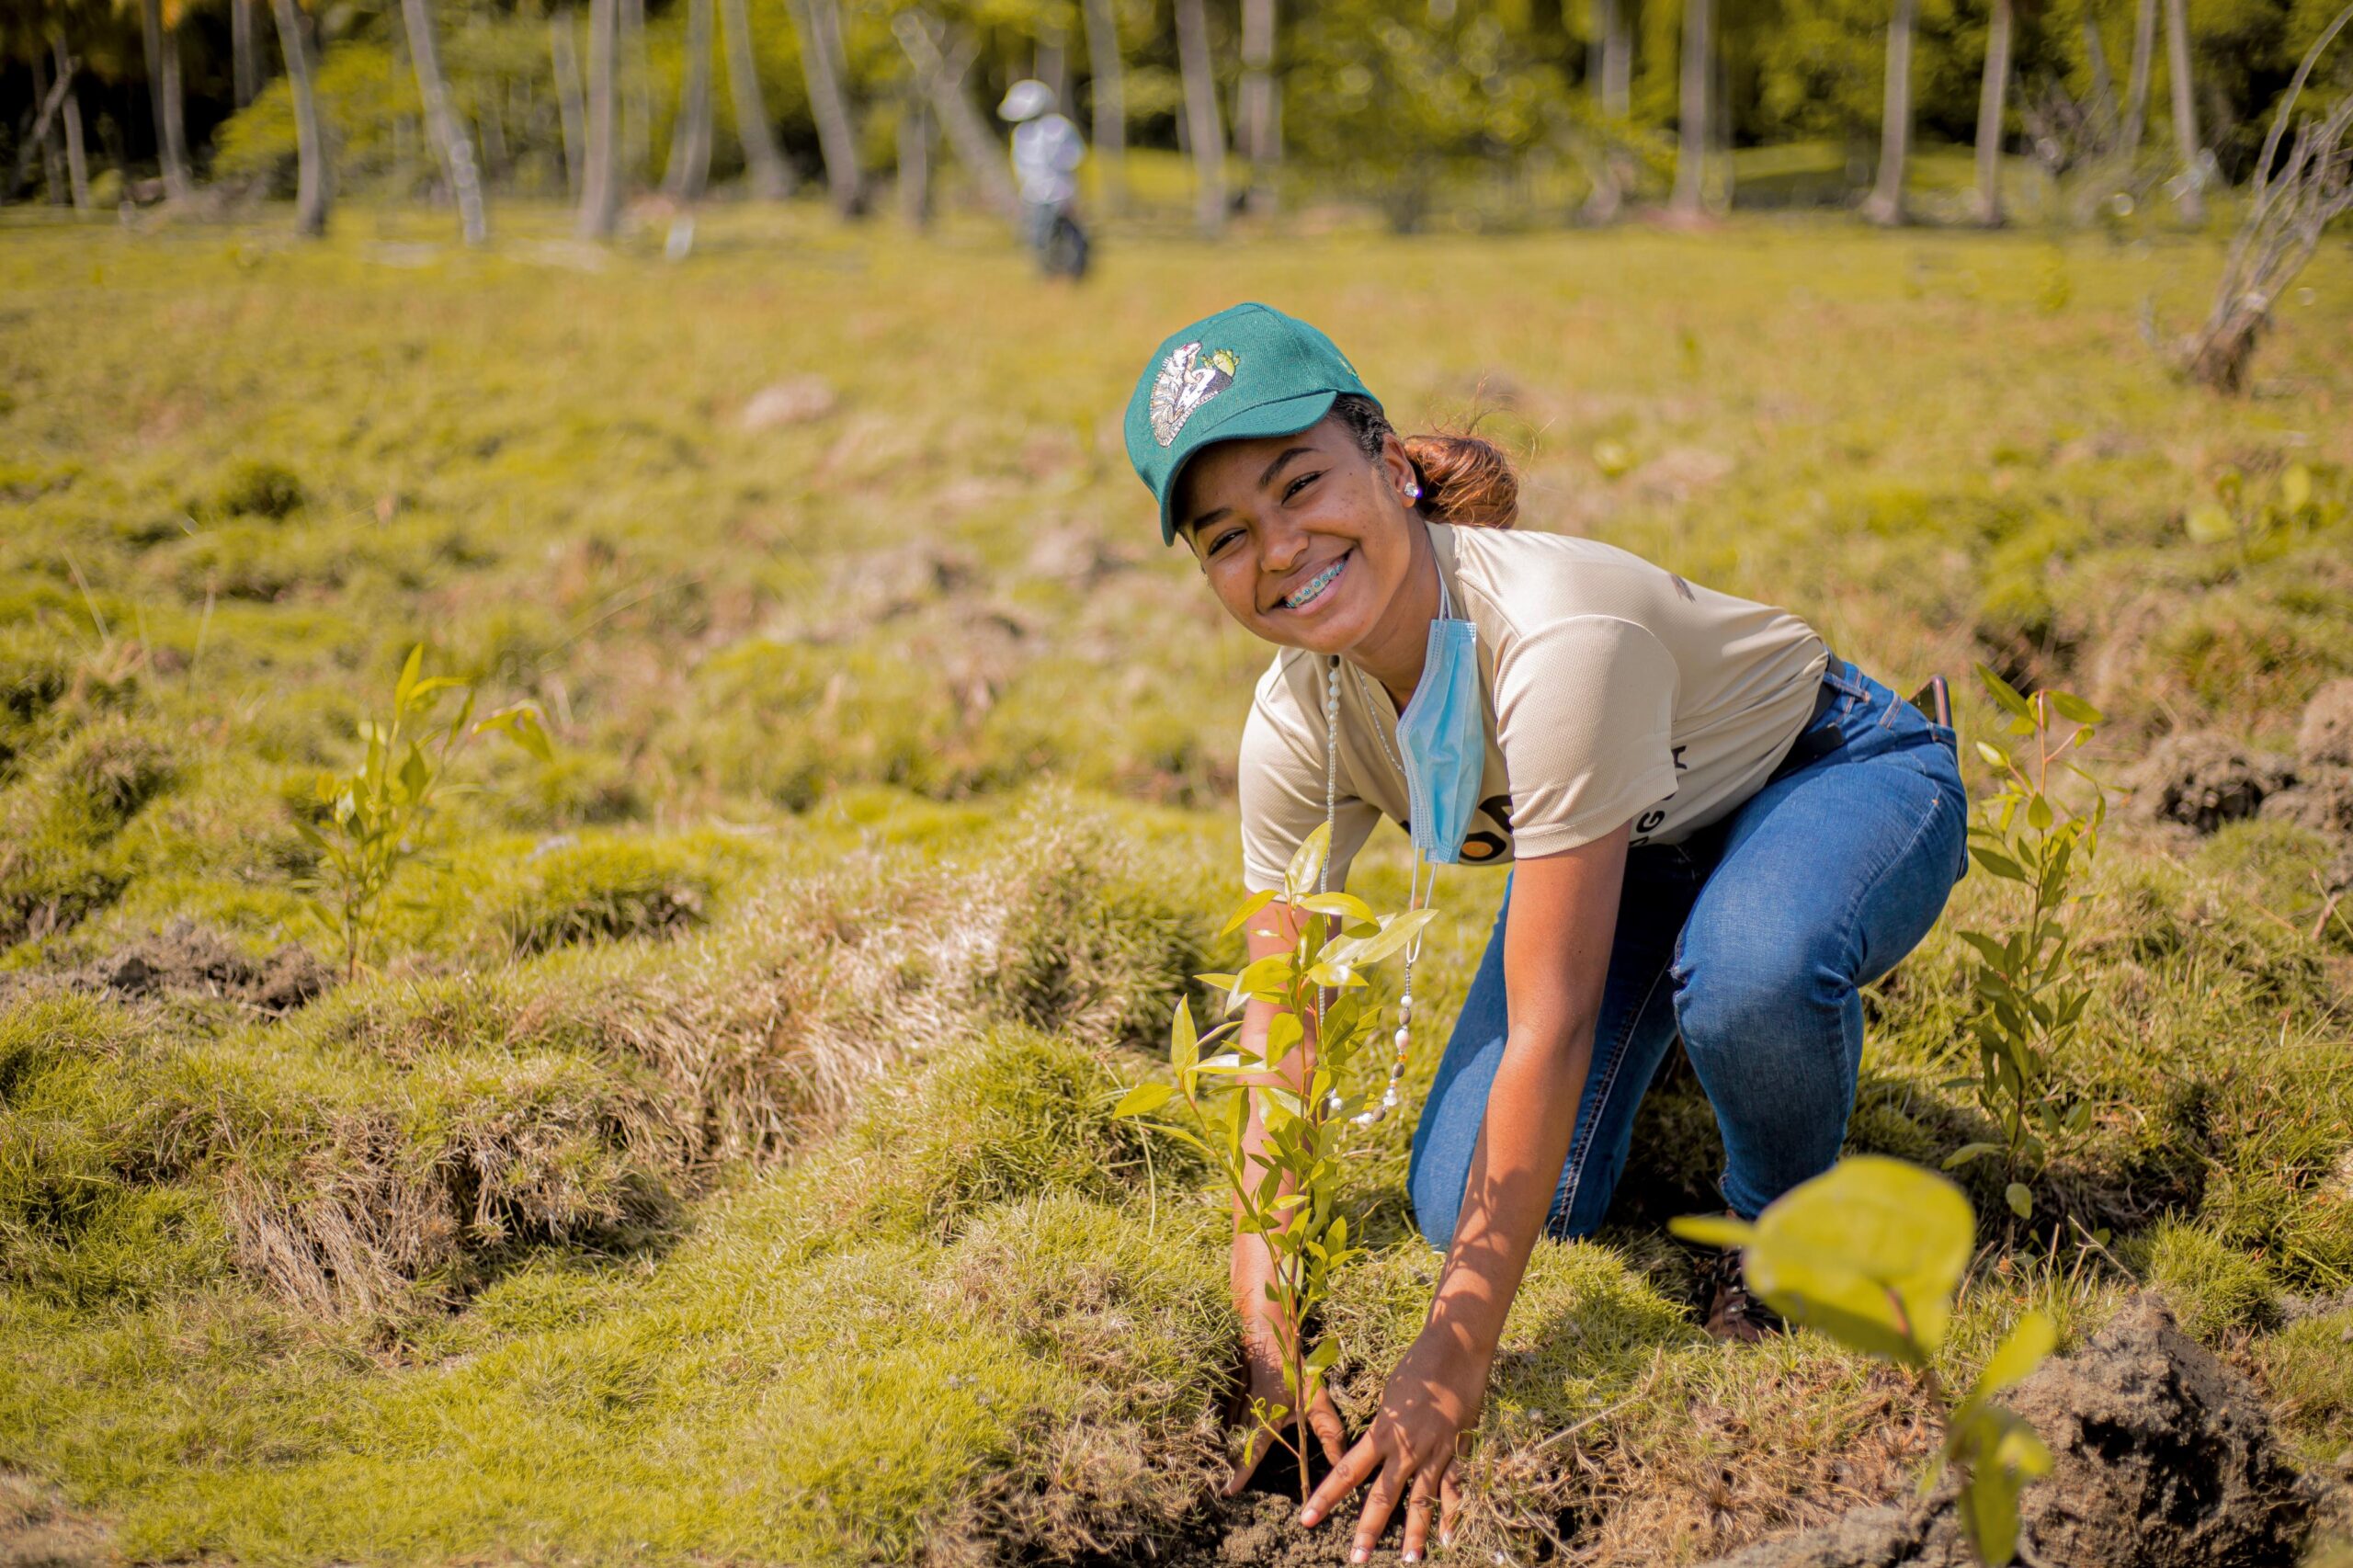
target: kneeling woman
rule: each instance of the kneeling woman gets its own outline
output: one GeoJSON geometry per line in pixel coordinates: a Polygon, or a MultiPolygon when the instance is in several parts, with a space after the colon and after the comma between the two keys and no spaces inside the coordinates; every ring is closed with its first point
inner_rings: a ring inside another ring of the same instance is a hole
{"type": "MultiPolygon", "coordinates": [[[[1451,1523],[1455,1444],[1475,1423],[1500,1333],[1537,1235],[1585,1236],[1600,1223],[1625,1163],[1636,1105],[1678,1035],[1715,1111],[1727,1155],[1722,1198],[1743,1218],[1834,1164],[1853,1103],[1864,1025],[1858,988],[1888,970],[1928,931],[1965,865],[1965,802],[1950,733],[1842,660],[1797,616],[1699,586],[1621,550],[1579,538],[1510,531],[1516,484],[1500,452],[1466,437],[1399,438],[1343,354],[1312,325],[1250,303],[1187,326],[1145,366],[1126,415],[1131,459],[1160,504],[1164,542],[1183,538],[1226,611],[1279,651],[1258,687],[1240,744],[1241,825],[1249,890],[1279,888],[1290,854],[1319,824],[1332,822],[1331,887],[1381,815],[1407,824],[1420,861],[1516,862],[1497,923],[1449,1041],[1413,1142],[1409,1186],[1419,1225],[1447,1256],[1425,1327],[1387,1383],[1375,1421],[1345,1458],[1329,1401],[1312,1416],[1336,1463],[1302,1517],[1312,1526],[1360,1482],[1372,1481],[1352,1553],[1360,1562],[1403,1500],[1407,1562],[1421,1555],[1436,1502],[1451,1523]]],[[[1237,1234],[1231,1274],[1257,1394],[1283,1397],[1262,1288],[1270,1265],[1262,1241],[1237,1234]]],[[[1715,1267],[1711,1331],[1752,1339],[1768,1325],[1727,1257],[1715,1267]]],[[[1277,934],[1252,937],[1252,957],[1289,948],[1291,915],[1275,904],[1277,934]]],[[[1254,1003],[1244,1027],[1262,1045],[1269,1010],[1254,1003]]]]}

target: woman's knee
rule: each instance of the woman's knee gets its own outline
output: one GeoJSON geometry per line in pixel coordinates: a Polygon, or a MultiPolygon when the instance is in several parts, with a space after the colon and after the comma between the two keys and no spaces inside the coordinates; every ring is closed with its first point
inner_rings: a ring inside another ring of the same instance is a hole
{"type": "Polygon", "coordinates": [[[1786,930],[1727,933],[1688,943],[1675,970],[1677,1022],[1688,1054],[1703,1075],[1717,1063],[1754,1073],[1792,1057],[1810,1058],[1843,1044],[1843,1016],[1855,997],[1855,985],[1842,952],[1822,933],[1786,930]]]}

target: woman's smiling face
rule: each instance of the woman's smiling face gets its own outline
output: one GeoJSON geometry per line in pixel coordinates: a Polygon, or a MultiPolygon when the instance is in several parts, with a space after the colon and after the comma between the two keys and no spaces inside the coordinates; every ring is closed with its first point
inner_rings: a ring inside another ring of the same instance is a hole
{"type": "Polygon", "coordinates": [[[1179,478],[1175,516],[1218,598],[1239,623],[1267,642],[1322,653],[1344,653],[1362,643],[1389,618],[1413,560],[1408,493],[1415,472],[1395,437],[1386,437],[1380,458],[1367,459],[1347,426],[1330,415],[1299,434],[1215,442],[1191,459],[1179,478]]]}

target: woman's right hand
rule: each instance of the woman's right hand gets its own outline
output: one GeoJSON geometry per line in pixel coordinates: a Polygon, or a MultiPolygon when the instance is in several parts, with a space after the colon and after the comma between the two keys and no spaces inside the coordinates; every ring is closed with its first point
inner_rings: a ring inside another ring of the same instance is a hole
{"type": "MultiPolygon", "coordinates": [[[[1287,1331],[1277,1328],[1275,1305],[1265,1299],[1264,1287],[1268,1272],[1265,1244],[1256,1236],[1236,1236],[1233,1267],[1233,1293],[1244,1322],[1241,1347],[1243,1360],[1242,1396],[1229,1410],[1229,1423],[1246,1442],[1245,1457],[1238,1458],[1221,1494],[1227,1497],[1238,1495],[1277,1439],[1257,1425],[1252,1410],[1257,1406],[1289,1405],[1291,1402],[1284,1384],[1280,1347],[1287,1331]]],[[[1327,1389],[1320,1387],[1308,1410],[1308,1428],[1323,1450],[1326,1472],[1339,1462],[1347,1447],[1345,1426],[1327,1389]]],[[[1285,1441],[1297,1442],[1296,1420],[1287,1414],[1280,1422],[1285,1441]]]]}

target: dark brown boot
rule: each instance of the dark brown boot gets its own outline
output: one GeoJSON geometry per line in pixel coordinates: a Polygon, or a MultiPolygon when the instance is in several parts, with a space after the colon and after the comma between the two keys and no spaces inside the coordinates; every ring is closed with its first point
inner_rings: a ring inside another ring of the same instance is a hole
{"type": "Polygon", "coordinates": [[[1768,1335],[1787,1331],[1782,1318],[1746,1289],[1739,1249],[1725,1249],[1701,1264],[1701,1285],[1711,1301],[1704,1327],[1714,1338],[1743,1343],[1757,1343],[1768,1335]]]}

